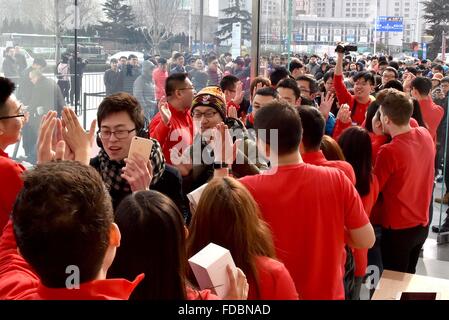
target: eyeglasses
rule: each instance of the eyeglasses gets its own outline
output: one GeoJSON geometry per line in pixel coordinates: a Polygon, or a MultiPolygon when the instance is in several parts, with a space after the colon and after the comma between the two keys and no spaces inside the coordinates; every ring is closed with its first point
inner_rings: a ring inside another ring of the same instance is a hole
{"type": "Polygon", "coordinates": [[[111,138],[112,134],[114,134],[117,139],[122,140],[128,138],[129,134],[137,129],[135,128],[131,130],[120,130],[116,131],[102,130],[98,131],[98,134],[101,139],[105,139],[106,140],[111,138]]]}
{"type": "Polygon", "coordinates": [[[24,117],[25,119],[26,115],[23,111],[26,107],[25,107],[21,104],[17,110],[17,114],[16,115],[6,116],[0,117],[0,120],[16,118],[23,117],[24,117]]]}
{"type": "Polygon", "coordinates": [[[193,117],[196,119],[200,119],[204,116],[206,119],[210,119],[214,117],[218,112],[214,111],[208,111],[203,113],[201,112],[195,112],[197,111],[193,112],[193,117]]]}

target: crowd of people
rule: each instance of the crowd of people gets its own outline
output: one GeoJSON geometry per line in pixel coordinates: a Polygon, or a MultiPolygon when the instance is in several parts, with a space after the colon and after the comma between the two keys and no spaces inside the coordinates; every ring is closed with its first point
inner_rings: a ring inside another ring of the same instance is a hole
{"type": "MultiPolygon", "coordinates": [[[[413,274],[432,222],[434,182],[442,165],[449,87],[448,67],[439,61],[415,61],[405,64],[383,56],[355,60],[337,45],[335,57],[299,56],[287,61],[276,55],[267,61],[261,57],[262,72],[258,78],[250,79],[250,58],[210,54],[205,60],[174,53],[171,58],[149,57],[140,65],[134,55],[111,61],[111,69],[104,74],[107,95],[98,107],[96,120],[84,131],[72,107],[55,106],[37,114],[36,166],[28,170],[8,157],[6,148],[17,143],[30,123],[23,102],[14,95],[15,85],[7,78],[0,78],[0,172],[4,186],[0,195],[0,299],[168,299],[207,300],[220,298],[210,289],[201,288],[188,266],[188,259],[212,242],[229,250],[238,268],[236,273],[228,268],[230,287],[224,299],[310,300],[325,299],[360,299],[361,286],[368,281],[368,266],[413,274]],[[153,140],[149,159],[128,152],[135,136],[153,140]],[[80,277],[75,290],[68,286],[67,268],[77,268],[80,277]],[[188,195],[202,191],[196,204],[188,195]],[[100,150],[93,155],[93,143],[100,150]]],[[[449,230],[449,217],[440,228],[433,226],[436,232],[449,230]]],[[[38,73],[31,70],[30,78],[33,84],[38,73]]]]}

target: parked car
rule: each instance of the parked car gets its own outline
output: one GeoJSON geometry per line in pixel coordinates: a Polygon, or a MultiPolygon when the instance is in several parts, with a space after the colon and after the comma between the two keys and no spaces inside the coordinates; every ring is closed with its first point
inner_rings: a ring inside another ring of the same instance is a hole
{"type": "Polygon", "coordinates": [[[108,57],[106,61],[107,64],[109,65],[112,58],[114,58],[118,60],[123,56],[127,57],[127,58],[132,54],[136,56],[137,56],[138,60],[141,65],[144,60],[144,55],[142,52],[130,51],[120,51],[111,56],[108,57]]]}

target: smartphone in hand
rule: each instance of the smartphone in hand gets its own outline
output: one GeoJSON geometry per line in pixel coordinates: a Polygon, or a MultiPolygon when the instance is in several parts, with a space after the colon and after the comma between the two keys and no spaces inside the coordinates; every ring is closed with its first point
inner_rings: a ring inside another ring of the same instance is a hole
{"type": "Polygon", "coordinates": [[[144,159],[150,159],[151,151],[153,146],[153,142],[152,140],[139,137],[133,137],[130,147],[128,155],[128,159],[133,157],[133,155],[137,154],[141,155],[144,159]]]}

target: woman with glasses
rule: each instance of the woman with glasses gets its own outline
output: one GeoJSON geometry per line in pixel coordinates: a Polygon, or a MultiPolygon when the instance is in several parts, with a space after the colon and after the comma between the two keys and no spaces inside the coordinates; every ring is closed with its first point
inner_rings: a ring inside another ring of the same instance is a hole
{"type": "Polygon", "coordinates": [[[248,133],[242,122],[235,118],[228,116],[225,96],[220,87],[211,86],[205,88],[194,97],[192,104],[191,113],[193,120],[195,134],[193,144],[186,151],[182,160],[184,165],[179,166],[186,182],[184,185],[187,186],[186,193],[199,187],[205,183],[213,177],[214,169],[214,158],[212,145],[211,145],[214,129],[219,123],[224,122],[231,131],[234,141],[240,140],[240,144],[235,158],[231,168],[232,174],[237,177],[242,177],[248,175],[254,175],[259,173],[261,169],[267,169],[266,163],[261,161],[257,154],[256,144],[248,138],[248,133]]]}
{"type": "Polygon", "coordinates": [[[21,135],[21,131],[26,121],[24,113],[20,104],[13,93],[15,89],[15,84],[6,78],[0,77],[0,175],[1,179],[0,196],[0,236],[8,220],[17,195],[22,186],[21,174],[26,168],[10,159],[6,152],[6,148],[19,142],[21,135]]]}

